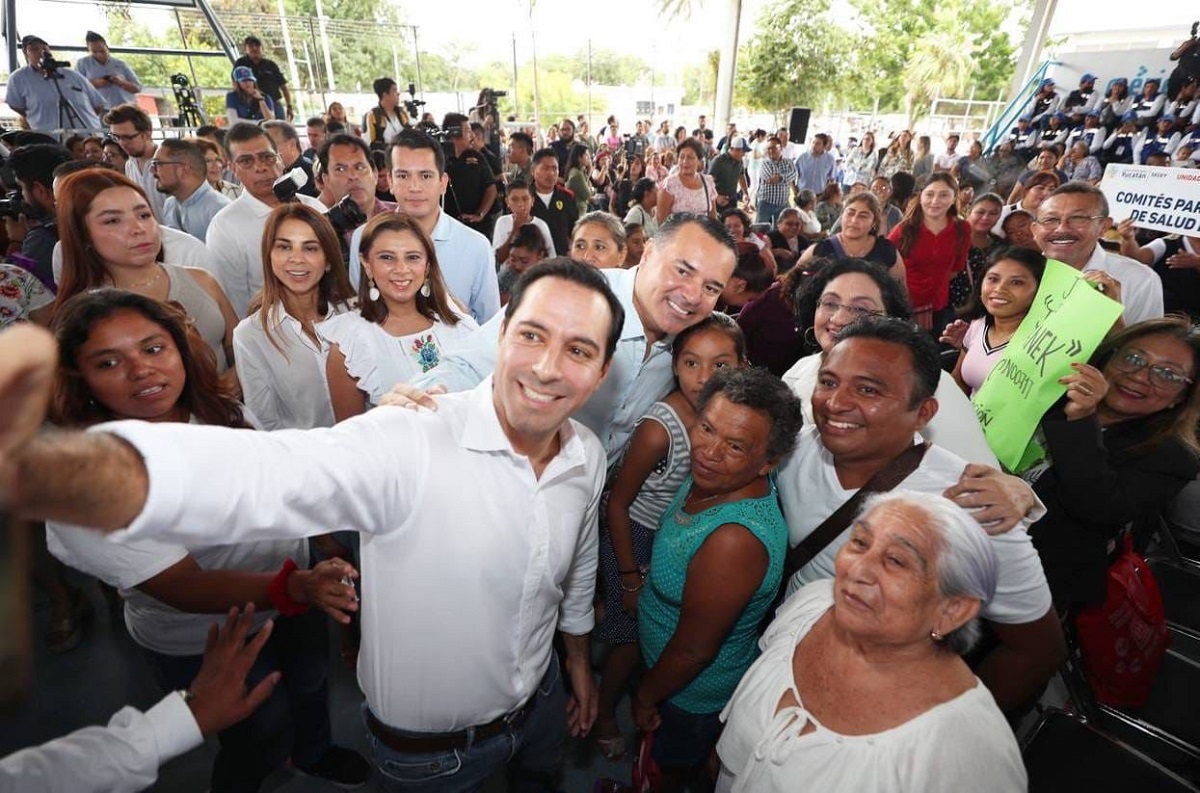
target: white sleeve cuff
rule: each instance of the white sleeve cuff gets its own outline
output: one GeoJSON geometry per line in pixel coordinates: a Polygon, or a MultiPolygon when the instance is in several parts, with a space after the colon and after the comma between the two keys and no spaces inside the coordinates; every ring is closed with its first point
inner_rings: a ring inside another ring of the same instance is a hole
{"type": "Polygon", "coordinates": [[[127,535],[140,537],[148,526],[173,525],[178,519],[184,506],[185,490],[189,467],[184,444],[174,442],[173,433],[164,430],[163,426],[140,421],[122,421],[103,424],[88,430],[109,433],[121,438],[133,446],[142,458],[147,472],[148,490],[146,501],[141,512],[125,530],[112,534],[114,540],[127,535]]]}
{"type": "Polygon", "coordinates": [[[160,765],[195,748],[203,743],[203,737],[190,709],[178,692],[172,692],[145,713],[146,718],[152,726],[159,754],[160,765]]]}

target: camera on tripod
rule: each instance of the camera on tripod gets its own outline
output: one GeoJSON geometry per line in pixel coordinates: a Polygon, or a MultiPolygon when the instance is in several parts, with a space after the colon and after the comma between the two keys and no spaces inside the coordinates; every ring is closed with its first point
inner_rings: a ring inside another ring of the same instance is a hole
{"type": "Polygon", "coordinates": [[[62,68],[70,68],[70,62],[56,60],[53,55],[49,50],[45,50],[41,59],[38,64],[38,69],[48,75],[55,75],[58,70],[62,68]]]}
{"type": "Polygon", "coordinates": [[[479,106],[492,106],[496,105],[496,100],[507,96],[509,94],[505,91],[498,91],[486,87],[481,90],[479,97],[479,106]]]}
{"type": "Polygon", "coordinates": [[[403,100],[404,107],[410,119],[417,119],[421,114],[419,109],[427,104],[425,101],[416,99],[416,92],[415,83],[409,82],[407,90],[410,98],[403,100]]]}

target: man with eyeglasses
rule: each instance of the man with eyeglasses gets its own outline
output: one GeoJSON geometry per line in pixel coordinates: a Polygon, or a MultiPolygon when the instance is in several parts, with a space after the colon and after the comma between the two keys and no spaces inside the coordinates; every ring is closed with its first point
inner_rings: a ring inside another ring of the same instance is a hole
{"type": "Polygon", "coordinates": [[[134,104],[122,104],[113,109],[103,119],[110,129],[110,136],[116,139],[129,158],[125,164],[125,175],[143,188],[157,220],[161,223],[164,218],[163,209],[166,196],[158,191],[155,177],[150,168],[150,161],[156,157],[157,147],[153,140],[151,118],[134,104]]]}
{"type": "MultiPolygon", "coordinates": [[[[282,164],[273,141],[263,129],[253,123],[240,122],[230,127],[225,140],[228,154],[234,173],[243,185],[243,192],[238,198],[218,212],[209,225],[206,242],[220,281],[239,318],[247,316],[250,302],[263,286],[262,235],[267,215],[281,203],[271,187],[282,173],[282,164]]],[[[295,199],[322,212],[327,208],[316,199],[298,193],[295,199]]]]}
{"type": "Polygon", "coordinates": [[[1122,255],[1107,251],[1099,244],[1100,237],[1112,226],[1107,199],[1097,187],[1081,182],[1068,182],[1055,190],[1038,208],[1033,224],[1033,236],[1045,256],[1064,262],[1082,272],[1085,278],[1108,296],[1122,304],[1124,308],[1121,320],[1126,325],[1164,315],[1164,303],[1161,279],[1152,269],[1122,255]]]}
{"type": "MultiPolygon", "coordinates": [[[[369,147],[360,137],[344,133],[337,133],[329,138],[318,150],[315,160],[318,186],[320,190],[318,197],[325,206],[332,207],[348,195],[368,219],[382,212],[396,211],[396,204],[378,199],[375,194],[377,172],[371,160],[369,147]]],[[[352,232],[345,235],[348,246],[352,232]]]]}
{"type": "Polygon", "coordinates": [[[158,148],[157,157],[149,163],[155,176],[157,190],[167,196],[164,206],[163,225],[188,233],[203,242],[206,238],[209,225],[218,212],[232,202],[229,198],[213,189],[207,180],[207,163],[200,147],[193,142],[179,139],[166,139],[158,148]]]}
{"type": "Polygon", "coordinates": [[[14,112],[26,120],[30,130],[49,132],[78,123],[81,128],[93,133],[101,129],[99,116],[107,107],[106,101],[86,78],[74,70],[63,68],[47,70],[42,67],[45,56],[52,54],[46,41],[35,35],[27,35],[19,41],[27,65],[15,70],[8,78],[4,100],[14,112]],[[77,119],[64,118],[59,102],[60,91],[70,110],[77,119]]]}

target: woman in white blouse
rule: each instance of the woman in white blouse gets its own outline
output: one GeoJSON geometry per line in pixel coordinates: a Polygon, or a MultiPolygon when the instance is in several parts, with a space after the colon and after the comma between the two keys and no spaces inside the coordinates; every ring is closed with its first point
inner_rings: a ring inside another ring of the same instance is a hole
{"type": "Polygon", "coordinates": [[[338,421],[363,412],[368,404],[375,405],[399,382],[404,382],[437,366],[444,355],[479,326],[464,308],[456,304],[444,284],[432,242],[411,217],[404,214],[384,213],[376,215],[364,229],[360,249],[362,275],[359,287],[359,311],[332,317],[322,328],[322,332],[333,344],[325,368],[335,415],[338,421]]]}
{"type": "Polygon", "coordinates": [[[812,583],[784,603],[762,640],[763,654],[746,673],[721,717],[727,722],[718,746],[721,765],[718,793],[737,791],[849,790],[885,793],[908,791],[1025,791],[1026,774],[1014,736],[988,690],[960,657],[980,636],[975,615],[996,589],[996,562],[985,532],[966,512],[944,498],[896,491],[868,499],[836,561],[836,579],[812,583]]]}
{"type": "Polygon", "coordinates": [[[262,250],[264,285],[258,308],[236,326],[233,341],[245,403],[264,429],[304,429],[333,426],[335,419],[324,371],[330,345],[320,335],[320,326],[333,315],[347,311],[353,294],[335,231],[322,214],[303,204],[285,204],[272,211],[264,226],[262,250]]]}
{"type": "Polygon", "coordinates": [[[677,213],[688,213],[716,217],[716,190],[713,177],[703,172],[705,152],[703,146],[693,138],[687,138],[676,147],[678,167],[677,172],[670,175],[661,183],[656,210],[657,220],[660,225],[671,215],[677,213]]]}

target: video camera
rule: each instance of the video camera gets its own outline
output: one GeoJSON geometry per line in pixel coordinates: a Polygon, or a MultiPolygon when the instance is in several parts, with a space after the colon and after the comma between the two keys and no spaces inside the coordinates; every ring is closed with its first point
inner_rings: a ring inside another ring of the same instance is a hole
{"type": "Polygon", "coordinates": [[[24,214],[27,214],[27,209],[20,189],[12,189],[2,198],[0,198],[0,219],[7,218],[15,219],[24,214]]]}
{"type": "Polygon", "coordinates": [[[357,204],[350,196],[348,194],[326,212],[326,218],[334,228],[340,238],[366,223],[368,219],[367,215],[359,208],[357,204]]]}
{"type": "Polygon", "coordinates": [[[49,49],[43,51],[43,55],[37,66],[38,69],[44,73],[51,76],[56,76],[59,69],[64,68],[70,68],[70,62],[56,60],[49,49]]]}
{"type": "Polygon", "coordinates": [[[404,106],[407,113],[411,119],[417,119],[421,113],[420,108],[426,105],[426,101],[416,99],[416,92],[415,83],[409,82],[407,90],[410,98],[403,101],[404,106]]]}

